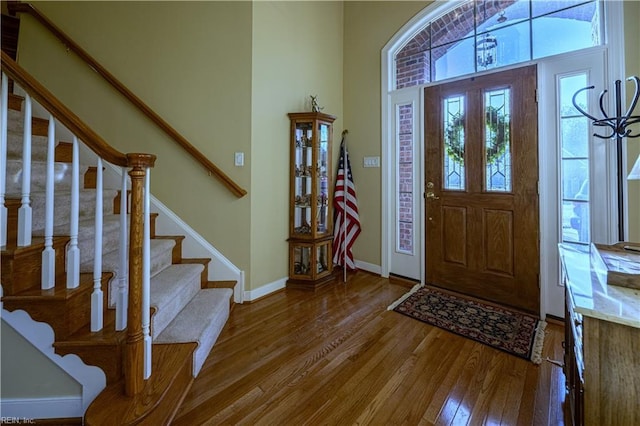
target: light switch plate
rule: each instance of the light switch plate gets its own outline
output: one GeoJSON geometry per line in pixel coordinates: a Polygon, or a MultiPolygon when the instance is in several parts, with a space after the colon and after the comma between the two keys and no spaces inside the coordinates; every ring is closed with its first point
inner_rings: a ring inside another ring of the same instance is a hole
{"type": "Polygon", "coordinates": [[[365,168],[370,167],[380,167],[380,157],[378,156],[374,156],[372,157],[364,157],[363,161],[363,165],[365,168]]]}
{"type": "Polygon", "coordinates": [[[236,152],[234,158],[234,162],[235,166],[243,166],[244,164],[244,153],[242,152],[236,152]]]}

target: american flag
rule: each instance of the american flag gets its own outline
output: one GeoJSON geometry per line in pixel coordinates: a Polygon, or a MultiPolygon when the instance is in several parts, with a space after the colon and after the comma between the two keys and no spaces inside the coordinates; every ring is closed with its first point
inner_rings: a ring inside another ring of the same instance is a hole
{"type": "Polygon", "coordinates": [[[360,226],[356,195],[348,154],[344,149],[344,139],[341,145],[337,176],[333,203],[336,213],[336,219],[334,229],[333,252],[333,263],[345,267],[349,270],[354,270],[356,269],[351,249],[354,242],[361,231],[360,226]],[[346,183],[345,180],[345,156],[347,157],[346,162],[346,183]],[[346,206],[345,203],[345,186],[346,188],[346,206]]]}

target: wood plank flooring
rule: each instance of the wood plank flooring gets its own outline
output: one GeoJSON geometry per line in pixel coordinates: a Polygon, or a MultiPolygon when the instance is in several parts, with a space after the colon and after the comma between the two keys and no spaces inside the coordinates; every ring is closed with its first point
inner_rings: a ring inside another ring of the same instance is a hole
{"type": "MultiPolygon", "coordinates": [[[[173,425],[465,425],[563,425],[564,378],[561,368],[545,361],[540,366],[385,309],[389,304],[408,291],[407,287],[365,272],[350,275],[347,284],[336,283],[314,293],[300,290],[285,290],[250,304],[236,305],[224,330],[174,420],[173,425]]],[[[547,328],[543,357],[562,361],[563,328],[550,323],[547,328]]]]}

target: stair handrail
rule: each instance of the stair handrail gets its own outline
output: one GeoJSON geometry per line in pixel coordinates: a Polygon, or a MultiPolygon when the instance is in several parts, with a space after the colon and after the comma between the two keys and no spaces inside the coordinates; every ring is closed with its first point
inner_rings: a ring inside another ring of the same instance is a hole
{"type": "Polygon", "coordinates": [[[26,71],[2,51],[1,56],[2,72],[9,77],[72,133],[101,158],[121,167],[130,168],[129,174],[131,181],[131,199],[129,242],[129,266],[128,319],[126,347],[124,353],[125,361],[123,365],[126,395],[135,395],[141,391],[144,381],[144,337],[142,327],[143,267],[142,263],[143,251],[143,204],[144,181],[148,170],[154,166],[156,155],[141,153],[122,153],[113,148],[26,71]]]}
{"type": "Polygon", "coordinates": [[[114,76],[57,26],[30,3],[16,2],[8,2],[8,8],[11,13],[29,13],[56,37],[70,50],[71,50],[100,75],[135,106],[202,165],[209,173],[217,178],[235,195],[240,198],[247,194],[246,190],[241,187],[205,156],[185,138],[114,76]]]}
{"type": "MultiPolygon", "coordinates": [[[[85,124],[82,120],[63,104],[50,92],[7,55],[5,52],[1,52],[1,58],[2,70],[45,108],[62,124],[86,144],[91,150],[104,159],[115,165],[123,167],[130,167],[131,165],[127,155],[117,150],[110,145],[100,136],[85,124]]],[[[143,162],[149,167],[153,167],[155,156],[148,154],[136,154],[147,158],[143,162]]]]}

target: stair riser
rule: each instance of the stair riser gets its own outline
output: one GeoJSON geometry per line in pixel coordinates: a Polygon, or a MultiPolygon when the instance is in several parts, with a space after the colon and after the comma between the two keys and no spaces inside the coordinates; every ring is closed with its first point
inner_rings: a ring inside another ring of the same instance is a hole
{"type": "MultiPolygon", "coordinates": [[[[2,282],[4,295],[12,295],[31,288],[41,286],[42,263],[42,246],[38,247],[33,247],[22,249],[11,255],[3,253],[1,257],[2,277],[2,282]]],[[[53,239],[53,245],[56,255],[55,262],[56,278],[58,279],[64,275],[64,248],[68,240],[68,237],[57,237],[53,239]]]]}
{"type": "MultiPolygon", "coordinates": [[[[89,284],[85,284],[74,290],[67,290],[68,295],[67,299],[56,298],[48,296],[49,291],[40,296],[6,296],[3,301],[5,309],[12,311],[16,309],[25,310],[34,320],[48,323],[53,329],[57,340],[63,340],[79,330],[91,321],[91,305],[92,283],[91,276],[84,275],[81,279],[89,284]]],[[[112,274],[104,274],[101,281],[105,288],[112,274]]],[[[59,280],[58,285],[62,287],[65,280],[59,280]]],[[[106,293],[105,293],[103,305],[106,306],[106,293]]]]}

